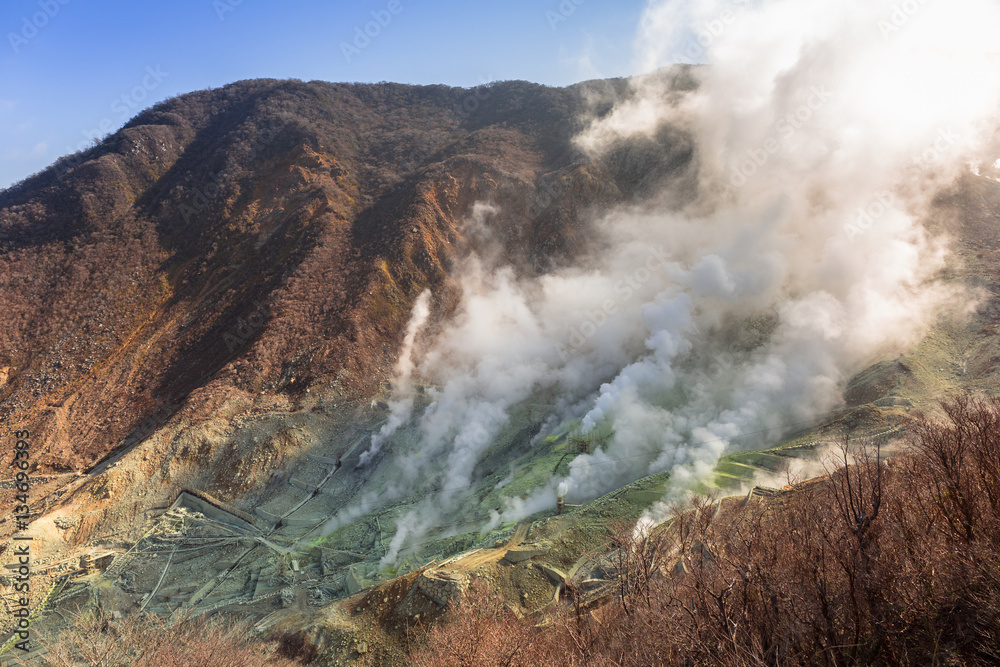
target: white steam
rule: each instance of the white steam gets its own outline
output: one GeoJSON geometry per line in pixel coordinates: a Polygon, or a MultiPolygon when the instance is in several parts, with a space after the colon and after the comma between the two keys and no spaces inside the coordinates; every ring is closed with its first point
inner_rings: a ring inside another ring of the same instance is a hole
{"type": "Polygon", "coordinates": [[[700,0],[684,3],[653,0],[646,12],[636,51],[639,65],[647,69],[676,61],[694,39],[701,47],[698,90],[677,101],[664,75],[635,78],[632,97],[580,135],[578,144],[598,159],[626,137],[652,136],[666,124],[689,132],[696,144],[697,194],[684,205],[670,199],[669,178],[647,204],[613,211],[597,224],[594,256],[539,278],[519,278],[512,269],[472,258],[462,279],[463,299],[456,317],[433,343],[417,372],[435,388],[419,423],[420,455],[399,461],[399,484],[413,490],[435,479],[434,493],[408,515],[389,550],[393,560],[407,541],[446,519],[475,477],[476,464],[510,421],[513,407],[534,397],[547,396],[558,419],[578,419],[581,437],[604,433],[596,448],[571,460],[569,471],[509,504],[493,521],[512,520],[554,505],[557,491],[571,502],[585,501],[648,474],[672,470],[669,503],[708,475],[726,449],[771,443],[786,429],[814,420],[838,404],[844,379],[871,361],[912,344],[940,314],[971,308],[970,299],[936,279],[945,262],[947,239],[932,237],[922,226],[932,199],[990,145],[1000,94],[1000,64],[992,50],[1000,25],[1000,6],[985,0],[898,3],[864,0],[764,1],[700,0]]]}
{"type": "Polygon", "coordinates": [[[415,391],[411,381],[414,368],[413,349],[417,337],[429,318],[431,294],[430,290],[424,290],[417,299],[412,311],[395,371],[395,376],[392,386],[393,399],[389,403],[390,416],[378,433],[372,435],[370,447],[360,457],[359,466],[367,465],[380,450],[383,443],[399,429],[411,416],[415,398],[415,391]]]}

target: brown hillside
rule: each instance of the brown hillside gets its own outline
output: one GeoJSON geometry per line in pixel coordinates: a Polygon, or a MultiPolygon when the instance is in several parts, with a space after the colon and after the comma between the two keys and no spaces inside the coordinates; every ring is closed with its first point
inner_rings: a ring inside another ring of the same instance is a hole
{"type": "Polygon", "coordinates": [[[0,194],[0,302],[8,320],[0,336],[1,409],[11,425],[39,434],[34,446],[39,472],[85,470],[117,448],[133,445],[178,410],[193,392],[302,395],[307,389],[333,386],[344,399],[368,397],[384,382],[414,298],[427,286],[435,288],[437,311],[446,310],[454,296],[448,269],[473,240],[463,237],[462,222],[476,200],[503,204],[495,231],[506,255],[524,271],[538,270],[575,253],[584,239],[579,214],[596,205],[621,200],[635,185],[629,173],[662,171],[685,163],[691,152],[681,137],[669,137],[671,151],[624,147],[602,164],[587,164],[569,143],[584,114],[616,94],[617,81],[558,90],[525,83],[501,83],[471,91],[440,86],[354,85],[255,80],[174,98],[147,111],[101,143],[0,194]]]}

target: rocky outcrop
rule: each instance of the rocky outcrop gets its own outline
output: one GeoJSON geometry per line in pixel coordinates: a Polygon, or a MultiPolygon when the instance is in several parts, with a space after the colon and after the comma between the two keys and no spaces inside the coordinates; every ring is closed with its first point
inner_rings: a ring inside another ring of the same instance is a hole
{"type": "Polygon", "coordinates": [[[417,589],[427,597],[438,604],[444,606],[459,602],[471,583],[469,575],[458,572],[435,570],[428,570],[423,572],[417,580],[416,585],[417,589]]]}

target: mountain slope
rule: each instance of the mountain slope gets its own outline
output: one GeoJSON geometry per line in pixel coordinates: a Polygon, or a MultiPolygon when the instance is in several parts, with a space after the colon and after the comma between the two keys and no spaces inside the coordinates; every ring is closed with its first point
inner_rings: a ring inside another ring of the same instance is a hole
{"type": "MultiPolygon", "coordinates": [[[[52,559],[98,545],[143,552],[141,563],[121,558],[111,604],[167,611],[180,602],[202,612],[232,605],[257,618],[269,617],[279,581],[291,581],[291,614],[304,611],[307,593],[320,604],[386,580],[403,592],[452,586],[449,575],[485,571],[532,614],[551,602],[559,572],[572,572],[613,520],[635,520],[665,494],[673,470],[613,465],[614,459],[587,462],[603,490],[566,496],[567,515],[555,518],[555,492],[523,507],[524,522],[502,520],[501,510],[562,478],[578,459],[603,450],[608,432],[582,432],[578,410],[556,410],[582,397],[559,395],[554,383],[505,406],[504,424],[469,464],[466,483],[452,495],[449,454],[417,432],[441,388],[415,384],[411,412],[382,452],[363,452],[394,415],[389,387],[415,304],[426,289],[434,292],[426,331],[413,343],[419,348],[463,316],[462,277],[472,253],[526,279],[548,277],[602,252],[601,215],[652,204],[659,211],[680,210],[702,186],[698,152],[688,132],[674,127],[615,143],[596,157],[578,151],[574,142],[589,119],[603,117],[631,91],[620,81],[591,82],[560,90],[513,81],[475,89],[258,80],[182,96],[153,107],[92,148],[0,194],[0,298],[9,323],[0,333],[0,410],[11,428],[32,432],[32,532],[42,556],[52,559]],[[196,540],[207,515],[240,532],[175,563],[166,547],[175,529],[196,540]],[[448,524],[420,525],[417,539],[399,550],[421,503],[441,506],[448,524]],[[432,568],[432,582],[413,574],[428,563],[473,549],[483,550],[432,568]],[[523,540],[525,560],[517,569],[496,564],[523,540]],[[318,577],[291,573],[291,556],[318,577]]],[[[942,323],[912,349],[879,355],[844,386],[844,403],[806,424],[781,423],[747,434],[768,451],[730,454],[703,483],[733,492],[785,473],[784,466],[810,457],[846,426],[862,434],[896,435],[910,410],[933,410],[936,399],[963,387],[990,391],[996,380],[995,325],[998,247],[993,241],[1000,187],[990,174],[965,175],[937,197],[926,224],[951,235],[953,253],[941,282],[979,290],[974,314],[942,323]]],[[[675,367],[691,385],[651,397],[667,406],[699,406],[724,393],[735,365],[749,367],[776,327],[777,315],[750,311],[730,311],[697,334],[706,347],[675,367]]],[[[619,318],[626,359],[611,358],[611,376],[645,352],[646,305],[663,301],[651,283],[632,320],[619,318]]],[[[663,73],[681,93],[693,87],[687,68],[663,73]]],[[[726,283],[704,262],[706,292],[726,283]]],[[[558,326],[577,324],[569,306],[558,326]]],[[[327,622],[341,612],[333,605],[321,612],[327,622]]],[[[6,488],[0,498],[14,507],[14,490],[6,488]]],[[[580,388],[592,398],[600,384],[580,388]]]]}
{"type": "Polygon", "coordinates": [[[1,409],[12,424],[36,431],[39,470],[66,471],[89,467],[123,442],[132,442],[174,410],[192,392],[211,385],[259,395],[261,391],[298,395],[312,384],[336,382],[345,396],[370,396],[383,379],[395,353],[413,300],[424,287],[454,295],[448,272],[468,244],[460,224],[476,200],[492,200],[504,204],[497,231],[512,262],[530,272],[572,254],[582,232],[577,213],[623,197],[613,178],[599,166],[583,164],[568,142],[598,86],[558,90],[516,82],[473,91],[436,87],[251,81],[173,99],[143,113],[100,144],[0,194],[0,298],[9,323],[0,336],[0,363],[5,370],[1,409]]]}

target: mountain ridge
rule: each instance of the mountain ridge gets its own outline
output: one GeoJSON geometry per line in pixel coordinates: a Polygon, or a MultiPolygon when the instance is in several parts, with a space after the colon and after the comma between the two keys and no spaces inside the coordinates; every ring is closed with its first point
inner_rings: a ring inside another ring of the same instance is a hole
{"type": "MultiPolygon", "coordinates": [[[[571,254],[585,242],[578,219],[588,208],[626,199],[611,173],[586,158],[570,144],[584,112],[624,86],[617,82],[553,89],[521,82],[499,83],[480,91],[433,86],[331,84],[252,80],[168,100],[142,112],[98,145],[0,193],[0,290],[11,324],[0,339],[0,356],[8,376],[0,391],[6,418],[42,434],[38,470],[60,472],[89,467],[125,441],[136,440],[135,427],[214,381],[252,394],[275,391],[301,395],[311,384],[340,377],[356,398],[373,395],[387,378],[412,302],[423,288],[434,288],[438,314],[454,306],[457,292],[448,271],[474,240],[464,237],[460,225],[476,200],[503,203],[495,226],[504,252],[520,270],[536,271],[571,254]],[[472,112],[461,108],[469,98],[477,101],[472,112]]],[[[682,147],[674,162],[690,159],[690,149],[682,147]]]]}

